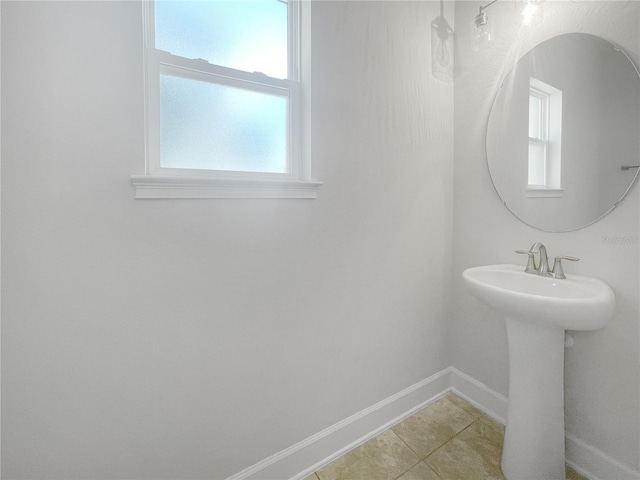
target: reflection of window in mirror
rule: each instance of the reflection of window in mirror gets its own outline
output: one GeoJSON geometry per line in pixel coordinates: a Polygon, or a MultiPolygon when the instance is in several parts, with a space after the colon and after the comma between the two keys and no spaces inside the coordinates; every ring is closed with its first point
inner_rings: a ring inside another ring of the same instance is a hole
{"type": "Polygon", "coordinates": [[[561,140],[562,118],[562,91],[531,76],[529,94],[529,136],[528,159],[528,182],[527,197],[562,197],[561,180],[561,140]]]}

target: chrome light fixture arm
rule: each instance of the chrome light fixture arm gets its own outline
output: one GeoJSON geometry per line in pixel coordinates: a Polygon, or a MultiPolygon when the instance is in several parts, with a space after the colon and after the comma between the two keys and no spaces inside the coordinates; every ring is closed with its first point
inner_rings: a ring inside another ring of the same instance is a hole
{"type": "Polygon", "coordinates": [[[492,0],[492,1],[485,5],[479,7],[479,12],[476,16],[474,20],[476,27],[481,27],[486,25],[488,20],[487,14],[483,11],[487,8],[498,1],[499,0],[492,0]]]}
{"type": "MultiPolygon", "coordinates": [[[[488,16],[485,10],[499,0],[493,0],[485,5],[479,7],[479,11],[472,23],[472,36],[474,39],[472,49],[478,51],[483,47],[493,42],[492,26],[488,16]]],[[[524,25],[532,27],[540,23],[543,18],[543,14],[542,5],[545,0],[522,0],[524,7],[522,13],[523,17],[522,21],[524,25]]]]}

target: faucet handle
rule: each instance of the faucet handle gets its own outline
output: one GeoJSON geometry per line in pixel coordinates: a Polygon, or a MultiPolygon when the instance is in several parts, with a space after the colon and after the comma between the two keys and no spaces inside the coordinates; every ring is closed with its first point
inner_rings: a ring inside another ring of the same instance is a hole
{"type": "Polygon", "coordinates": [[[560,256],[554,258],[554,264],[552,272],[552,277],[559,279],[565,279],[566,277],[563,270],[562,264],[562,260],[575,261],[579,261],[579,258],[571,256],[560,256]]]}
{"type": "Polygon", "coordinates": [[[516,250],[515,253],[528,255],[527,266],[526,264],[525,271],[527,273],[535,273],[536,271],[535,261],[533,252],[524,250],[516,250]]]}

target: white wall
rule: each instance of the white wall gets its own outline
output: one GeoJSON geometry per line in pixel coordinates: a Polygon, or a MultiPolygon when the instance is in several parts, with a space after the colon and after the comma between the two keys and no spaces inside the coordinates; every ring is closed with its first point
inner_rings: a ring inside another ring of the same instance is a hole
{"type": "Polygon", "coordinates": [[[440,12],[436,2],[319,2],[313,4],[312,104],[314,177],[324,183],[317,200],[136,201],[128,176],[142,173],[144,160],[141,46],[141,9],[138,2],[2,2],[2,420],[2,471],[4,478],[224,478],[450,365],[444,322],[451,271],[453,158],[453,89],[430,78],[429,22],[440,12]]]}
{"type": "MultiPolygon", "coordinates": [[[[484,128],[495,89],[514,61],[539,42],[561,33],[576,31],[597,34],[622,46],[638,62],[640,51],[640,2],[545,2],[545,20],[533,31],[518,26],[519,2],[497,2],[487,12],[496,22],[497,41],[492,49],[476,53],[471,52],[469,31],[458,29],[458,72],[455,89],[455,166],[453,283],[458,301],[454,303],[451,330],[454,350],[453,365],[502,394],[508,394],[508,366],[506,334],[503,319],[468,294],[461,282],[461,271],[470,266],[500,263],[523,263],[523,258],[512,251],[516,249],[526,249],[536,241],[543,241],[552,255],[573,255],[582,259],[565,267],[566,271],[601,278],[614,289],[617,299],[617,308],[614,318],[603,330],[592,332],[572,332],[576,344],[566,351],[566,428],[573,436],[638,472],[640,463],[640,401],[639,397],[640,365],[638,293],[639,289],[638,257],[639,213],[638,184],[614,212],[590,227],[573,232],[558,234],[541,232],[523,224],[506,210],[492,187],[484,154],[484,128]]],[[[456,24],[465,25],[464,19],[472,19],[481,4],[476,2],[456,2],[456,24]]]]}

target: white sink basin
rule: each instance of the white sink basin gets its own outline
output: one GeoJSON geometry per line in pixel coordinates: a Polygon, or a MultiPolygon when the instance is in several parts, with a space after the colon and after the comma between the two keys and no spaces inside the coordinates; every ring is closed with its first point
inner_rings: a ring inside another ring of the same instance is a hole
{"type": "Polygon", "coordinates": [[[615,305],[615,296],[603,281],[575,275],[567,275],[567,279],[554,279],[524,272],[524,266],[508,265],[494,265],[466,269],[463,274],[464,282],[474,296],[505,316],[509,354],[509,395],[507,419],[501,467],[508,480],[565,479],[564,382],[564,346],[565,330],[593,330],[603,327],[611,318],[615,305]]]}
{"type": "Polygon", "coordinates": [[[515,316],[532,321],[549,323],[564,330],[592,330],[602,328],[612,316],[615,305],[615,297],[611,289],[602,281],[586,277],[567,274],[567,279],[554,279],[524,272],[523,266],[505,264],[470,268],[464,271],[463,278],[471,293],[481,301],[508,316],[515,316]]]}

